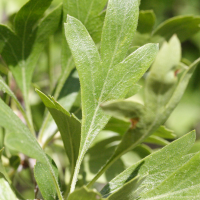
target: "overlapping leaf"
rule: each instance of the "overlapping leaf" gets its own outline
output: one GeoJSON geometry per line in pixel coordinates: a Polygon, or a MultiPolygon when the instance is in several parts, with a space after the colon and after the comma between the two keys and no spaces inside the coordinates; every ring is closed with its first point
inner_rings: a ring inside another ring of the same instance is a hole
{"type": "Polygon", "coordinates": [[[47,165],[48,167],[48,173],[51,174],[51,177],[54,181],[54,186],[56,189],[59,199],[62,199],[62,195],[57,181],[56,180],[54,172],[53,172],[51,164],[46,156],[46,155],[38,143],[36,139],[30,132],[26,125],[22,123],[22,122],[13,112],[0,98],[0,116],[1,120],[0,125],[1,126],[8,130],[7,134],[6,135],[5,142],[6,146],[10,148],[18,151],[24,153],[24,154],[36,159],[41,162],[47,165]]]}
{"type": "Polygon", "coordinates": [[[154,30],[153,35],[159,35],[163,37],[167,40],[171,38],[173,34],[177,34],[177,35],[180,40],[180,41],[184,41],[189,38],[200,30],[199,23],[200,25],[200,17],[194,16],[178,16],[167,20],[161,24],[154,30]]]}
{"type": "MultiPolygon", "coordinates": [[[[198,160],[194,154],[190,154],[186,155],[194,143],[195,141],[195,132],[191,132],[160,150],[150,155],[137,163],[123,172],[106,185],[100,193],[104,196],[108,196],[113,193],[114,193],[120,189],[123,190],[123,184],[127,183],[136,177],[136,176],[145,177],[145,179],[137,190],[141,190],[140,193],[140,197],[144,197],[148,200],[148,193],[155,191],[169,179],[176,174],[182,173],[182,169],[184,165],[189,165],[189,163],[195,161],[195,159],[197,163],[198,160]]],[[[192,187],[193,185],[189,177],[187,187],[192,187]]],[[[187,170],[191,172],[189,173],[194,173],[192,167],[187,170]]],[[[162,196],[158,196],[157,198],[155,194],[154,198],[159,199],[162,199],[162,196]]],[[[196,169],[197,164],[192,166],[196,169]]],[[[184,188],[185,186],[183,183],[182,187],[184,188]]],[[[182,193],[182,197],[186,193],[182,193]]],[[[171,184],[174,181],[171,179],[171,184]]],[[[185,170],[185,175],[187,172],[185,170]]],[[[182,178],[180,179],[184,182],[182,178]]],[[[131,192],[131,188],[129,192],[131,192]]]]}

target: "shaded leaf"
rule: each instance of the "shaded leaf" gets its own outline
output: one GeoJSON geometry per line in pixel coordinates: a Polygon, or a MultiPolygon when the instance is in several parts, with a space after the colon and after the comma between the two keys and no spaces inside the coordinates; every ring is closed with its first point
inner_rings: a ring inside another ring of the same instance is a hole
{"type": "Polygon", "coordinates": [[[181,42],[185,41],[200,30],[199,23],[200,25],[200,17],[196,16],[176,16],[178,17],[174,17],[167,20],[161,24],[154,30],[153,35],[159,35],[163,37],[167,40],[171,38],[173,34],[177,34],[177,35],[181,42]]]}
{"type": "Polygon", "coordinates": [[[126,120],[128,121],[131,119],[138,118],[142,115],[144,111],[144,107],[142,104],[132,101],[128,99],[124,100],[122,100],[112,101],[101,104],[101,107],[105,112],[106,113],[113,116],[113,117],[126,120]]]}
{"type": "Polygon", "coordinates": [[[81,125],[80,121],[73,115],[71,115],[57,102],[52,98],[51,99],[49,98],[39,90],[36,90],[42,100],[54,119],[57,125],[62,137],[62,140],[64,144],[65,150],[71,163],[73,169],[75,165],[76,161],[78,157],[79,147],[80,143],[81,125]]]}
{"type": "Polygon", "coordinates": [[[156,152],[151,154],[145,158],[129,168],[116,177],[111,181],[102,189],[101,193],[103,196],[111,194],[115,191],[123,187],[123,185],[131,180],[137,176],[145,177],[145,179],[139,188],[139,190],[141,186],[143,188],[142,193],[148,192],[148,191],[156,188],[166,179],[174,173],[177,169],[181,168],[183,164],[189,161],[193,155],[185,155],[191,148],[195,141],[195,133],[194,131],[187,134],[181,138],[171,143],[162,149],[156,152]]]}
{"type": "Polygon", "coordinates": [[[169,142],[166,140],[157,136],[153,135],[150,136],[143,141],[146,143],[156,144],[159,145],[164,146],[170,143],[171,142],[169,142]]]}
{"type": "Polygon", "coordinates": [[[123,199],[130,200],[137,199],[139,195],[139,194],[138,190],[136,193],[136,190],[141,184],[144,180],[144,178],[142,179],[138,179],[140,178],[136,177],[130,181],[123,186],[122,188],[115,192],[106,199],[111,200],[125,200],[123,199]]]}
{"type": "Polygon", "coordinates": [[[147,10],[143,11],[140,11],[139,13],[139,17],[137,31],[141,33],[151,33],[153,29],[155,23],[156,17],[153,11],[154,10],[147,10]]]}
{"type": "Polygon", "coordinates": [[[1,200],[9,200],[7,199],[12,200],[16,200],[18,199],[14,193],[9,185],[9,183],[5,180],[3,175],[1,173],[0,175],[0,188],[1,200]]]}
{"type": "Polygon", "coordinates": [[[85,187],[82,187],[78,189],[74,191],[74,192],[69,195],[68,200],[78,200],[76,199],[83,200],[100,200],[102,199],[100,194],[97,192],[93,190],[89,190],[85,187]]]}
{"type": "Polygon", "coordinates": [[[153,134],[153,135],[163,138],[168,139],[172,139],[176,138],[176,136],[173,132],[172,130],[168,129],[164,126],[160,126],[153,134]]]}

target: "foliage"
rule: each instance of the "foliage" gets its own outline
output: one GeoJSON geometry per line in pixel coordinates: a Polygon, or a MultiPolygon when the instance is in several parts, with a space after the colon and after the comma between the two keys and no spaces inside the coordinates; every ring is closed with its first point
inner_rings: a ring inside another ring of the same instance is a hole
{"type": "Polygon", "coordinates": [[[145,199],[195,199],[199,197],[199,165],[200,157],[199,148],[195,142],[196,132],[192,131],[176,140],[176,136],[173,131],[167,127],[170,121],[170,116],[180,101],[195,70],[200,61],[198,57],[192,58],[192,62],[185,58],[185,49],[183,43],[189,41],[199,31],[200,17],[191,15],[175,16],[163,22],[155,28],[156,16],[152,10],[138,10],[146,5],[146,0],[115,0],[91,1],[87,0],[81,1],[65,0],[61,3],[50,0],[30,0],[16,13],[8,17],[7,23],[0,24],[0,95],[0,183],[1,199],[44,199],[48,200],[57,199],[61,200],[88,199],[122,200],[145,199]]]}

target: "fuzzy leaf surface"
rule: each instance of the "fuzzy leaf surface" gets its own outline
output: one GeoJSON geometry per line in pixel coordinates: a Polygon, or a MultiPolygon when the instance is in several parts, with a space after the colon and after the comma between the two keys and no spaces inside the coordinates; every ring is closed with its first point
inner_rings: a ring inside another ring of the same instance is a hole
{"type": "Polygon", "coordinates": [[[144,194],[149,191],[155,189],[163,182],[175,172],[191,159],[195,155],[191,154],[186,155],[191,148],[195,141],[195,132],[190,132],[181,138],[173,142],[162,149],[156,152],[151,154],[145,158],[134,165],[130,167],[115,178],[111,181],[102,189],[101,193],[104,197],[114,192],[123,187],[123,185],[131,180],[137,176],[144,177],[146,178],[138,189],[143,188],[140,194],[144,194]]]}
{"type": "MultiPolygon", "coordinates": [[[[46,170],[48,167],[48,165],[37,161],[37,162],[34,168],[34,176],[39,187],[40,191],[42,195],[45,200],[55,200],[57,197],[56,189],[54,186],[54,182],[51,176],[47,170],[46,170]]],[[[51,165],[58,182],[58,171],[57,167],[55,163],[51,158],[47,156],[51,165]]]]}

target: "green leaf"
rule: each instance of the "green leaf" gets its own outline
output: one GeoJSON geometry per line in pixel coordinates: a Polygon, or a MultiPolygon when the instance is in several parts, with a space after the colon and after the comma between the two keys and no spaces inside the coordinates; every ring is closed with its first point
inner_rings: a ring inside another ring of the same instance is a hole
{"type": "MultiPolygon", "coordinates": [[[[110,117],[104,114],[100,107],[101,103],[108,100],[119,99],[125,97],[131,86],[139,80],[152,62],[157,52],[158,48],[156,44],[148,44],[142,47],[124,59],[133,36],[136,27],[138,16],[138,1],[126,1],[126,3],[121,1],[115,1],[111,0],[109,3],[103,30],[101,49],[101,55],[102,61],[100,60],[100,56],[94,43],[82,23],[73,17],[68,16],[67,23],[65,26],[66,37],[70,48],[79,74],[81,86],[82,112],[83,119],[82,122],[82,127],[80,152],[75,174],[79,171],[79,166],[84,155],[90,145],[98,133],[105,125],[110,117]],[[118,11],[118,17],[112,14],[118,11]],[[109,33],[111,30],[113,38],[109,33]],[[109,43],[111,46],[107,46],[109,43]],[[112,61],[110,60],[112,56],[112,61]]],[[[74,186],[72,184],[72,191],[74,190],[74,186]]],[[[74,185],[76,177],[74,177],[74,185]]]]}
{"type": "Polygon", "coordinates": [[[4,167],[1,159],[2,153],[4,149],[4,148],[0,150],[0,176],[2,174],[8,183],[11,184],[11,181],[5,169],[5,167],[4,167]]]}
{"type": "MultiPolygon", "coordinates": [[[[46,170],[48,167],[48,165],[37,161],[37,162],[34,168],[34,176],[39,187],[40,191],[42,195],[45,200],[55,200],[57,196],[56,194],[56,190],[54,186],[54,182],[52,179],[51,174],[46,170]]],[[[51,164],[53,170],[56,177],[58,183],[58,170],[56,165],[54,161],[49,157],[48,156],[49,161],[51,164]]]]}
{"type": "Polygon", "coordinates": [[[123,135],[128,129],[129,128],[130,128],[131,123],[129,122],[125,122],[127,121],[122,120],[112,117],[108,122],[104,128],[104,130],[108,130],[121,134],[119,135],[123,135]]]}
{"type": "Polygon", "coordinates": [[[119,190],[108,197],[107,200],[125,200],[123,199],[130,200],[137,199],[139,194],[138,190],[136,193],[136,189],[140,186],[144,179],[145,178],[141,179],[138,179],[140,178],[136,177],[127,183],[120,189],[119,190]]]}
{"type": "Polygon", "coordinates": [[[172,130],[168,129],[164,126],[160,126],[153,134],[153,135],[163,138],[168,139],[172,139],[176,138],[176,136],[173,132],[172,130]]]}
{"type": "Polygon", "coordinates": [[[17,200],[17,197],[16,196],[9,185],[9,183],[5,180],[3,175],[1,173],[0,175],[0,188],[1,200],[9,200],[7,199],[12,200],[17,200]]]}
{"type": "Polygon", "coordinates": [[[148,200],[153,199],[165,200],[170,199],[174,200],[181,199],[198,199],[200,194],[200,180],[199,182],[200,174],[199,166],[200,158],[200,152],[197,153],[197,154],[192,157],[189,161],[184,164],[177,170],[163,181],[159,186],[141,195],[141,200],[148,199],[148,200]]]}
{"type": "MultiPolygon", "coordinates": [[[[129,91],[126,95],[126,99],[127,98],[131,97],[139,92],[142,87],[141,85],[137,84],[136,84],[132,86],[132,89],[131,87],[129,91]]],[[[137,50],[136,48],[135,50],[137,50]]]]}
{"type": "Polygon", "coordinates": [[[146,10],[144,11],[140,11],[139,13],[139,17],[137,31],[144,34],[145,33],[151,33],[153,29],[155,23],[156,17],[153,11],[151,10],[146,10]]]}
{"type": "Polygon", "coordinates": [[[100,200],[102,199],[100,194],[97,192],[93,190],[89,190],[85,187],[82,187],[76,190],[72,193],[69,195],[68,200],[78,200],[76,199],[83,200],[98,200],[96,199],[100,200]]]}
{"type": "Polygon", "coordinates": [[[150,136],[143,141],[146,143],[156,144],[159,145],[164,146],[170,143],[171,142],[169,142],[166,140],[157,136],[153,135],[150,136]]]}
{"type": "Polygon", "coordinates": [[[141,104],[128,99],[124,100],[119,100],[111,101],[101,104],[101,107],[105,112],[106,113],[113,116],[113,117],[121,119],[126,121],[130,121],[130,119],[132,119],[140,117],[144,112],[144,106],[141,104]]]}
{"type": "Polygon", "coordinates": [[[62,195],[57,181],[56,181],[54,172],[53,172],[51,164],[46,156],[46,155],[40,146],[35,137],[31,134],[29,130],[5,103],[0,99],[0,113],[1,123],[0,125],[9,131],[6,134],[5,142],[6,146],[10,148],[18,151],[38,160],[39,161],[48,165],[48,171],[51,175],[52,179],[54,180],[54,184],[60,200],[62,199],[62,195]]]}
{"type": "Polygon", "coordinates": [[[81,124],[79,120],[73,115],[71,115],[57,102],[52,98],[51,99],[49,98],[39,90],[36,90],[42,100],[54,119],[56,123],[61,134],[65,149],[66,152],[70,161],[72,168],[72,173],[73,171],[78,157],[80,141],[81,133],[81,124]]]}
{"type": "Polygon", "coordinates": [[[187,134],[181,138],[171,143],[162,149],[151,154],[145,158],[129,168],[120,174],[111,181],[102,189],[101,193],[103,196],[107,196],[118,190],[124,186],[124,184],[135,178],[136,176],[145,177],[145,179],[139,188],[143,188],[142,193],[149,192],[147,191],[155,189],[178,169],[182,167],[186,163],[190,160],[193,155],[186,155],[191,148],[195,141],[195,133],[194,131],[187,134]]]}
{"type": "Polygon", "coordinates": [[[177,35],[181,42],[185,41],[200,30],[199,23],[200,25],[200,17],[198,16],[176,16],[178,17],[174,17],[167,20],[161,24],[154,30],[153,35],[159,35],[163,37],[167,40],[171,38],[173,34],[177,34],[177,35]]]}
{"type": "Polygon", "coordinates": [[[107,7],[106,15],[105,19],[102,33],[101,46],[101,56],[103,64],[102,64],[104,69],[105,67],[105,74],[107,74],[112,67],[112,66],[117,64],[123,60],[126,54],[134,35],[137,25],[138,20],[139,10],[138,0],[127,1],[111,0],[110,0],[107,7]]]}
{"type": "MultiPolygon", "coordinates": [[[[65,83],[61,91],[58,99],[58,103],[66,110],[69,111],[74,103],[78,95],[80,89],[80,85],[77,71],[73,71],[65,83]]],[[[41,129],[41,131],[39,135],[39,140],[43,147],[44,148],[52,138],[54,136],[58,129],[53,119],[49,114],[44,121],[44,123],[41,129]]]]}

